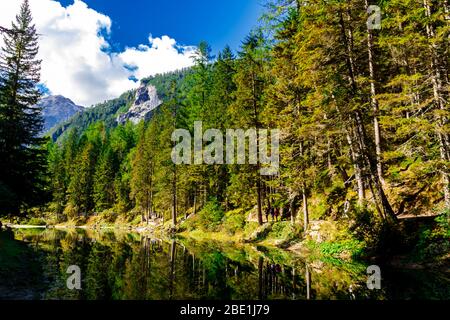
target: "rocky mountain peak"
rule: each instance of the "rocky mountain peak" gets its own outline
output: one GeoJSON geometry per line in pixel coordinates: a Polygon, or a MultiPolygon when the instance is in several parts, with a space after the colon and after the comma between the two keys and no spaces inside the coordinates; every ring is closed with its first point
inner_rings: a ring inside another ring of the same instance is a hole
{"type": "Polygon", "coordinates": [[[67,98],[60,95],[56,95],[54,96],[48,96],[41,99],[37,105],[42,108],[42,115],[44,119],[44,132],[48,132],[52,128],[62,122],[66,121],[74,115],[79,112],[83,111],[85,109],[81,106],[76,105],[72,100],[67,98]]]}
{"type": "Polygon", "coordinates": [[[121,115],[117,119],[117,123],[123,124],[130,121],[136,124],[143,120],[149,120],[151,116],[153,111],[164,102],[159,98],[158,93],[156,87],[150,85],[148,86],[143,84],[137,89],[134,103],[126,113],[121,115]]]}

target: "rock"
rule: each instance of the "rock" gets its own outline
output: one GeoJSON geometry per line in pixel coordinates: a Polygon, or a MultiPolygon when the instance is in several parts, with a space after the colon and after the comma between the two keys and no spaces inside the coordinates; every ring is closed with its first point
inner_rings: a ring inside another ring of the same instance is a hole
{"type": "Polygon", "coordinates": [[[246,218],[246,221],[249,222],[258,222],[257,207],[256,205],[248,214],[246,218]]]}
{"type": "Polygon", "coordinates": [[[147,86],[143,84],[136,90],[135,101],[134,103],[127,112],[118,116],[117,121],[120,125],[130,121],[136,124],[143,120],[149,120],[152,115],[154,110],[160,106],[164,102],[159,98],[156,87],[152,86],[153,85],[147,86]]]}
{"type": "Polygon", "coordinates": [[[314,272],[317,273],[322,273],[324,268],[325,264],[324,262],[319,260],[315,260],[309,265],[314,272]]]}
{"type": "Polygon", "coordinates": [[[41,99],[37,105],[38,107],[42,108],[42,113],[44,120],[44,127],[43,132],[45,133],[57,125],[62,123],[66,121],[79,112],[83,111],[85,109],[81,106],[79,106],[69,99],[60,95],[54,96],[48,96],[41,99]]]}
{"type": "Polygon", "coordinates": [[[305,238],[313,241],[317,243],[321,243],[327,241],[333,241],[336,236],[337,228],[334,222],[327,221],[321,220],[311,221],[308,229],[305,233],[305,238]]]}
{"type": "Polygon", "coordinates": [[[265,237],[272,229],[272,223],[267,223],[261,226],[256,230],[247,238],[243,240],[245,244],[246,243],[249,243],[257,241],[257,240],[265,237]]]}

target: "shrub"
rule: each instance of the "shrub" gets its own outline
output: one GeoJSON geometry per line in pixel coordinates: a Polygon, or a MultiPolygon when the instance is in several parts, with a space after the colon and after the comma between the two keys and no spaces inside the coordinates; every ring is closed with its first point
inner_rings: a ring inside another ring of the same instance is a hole
{"type": "Polygon", "coordinates": [[[266,236],[266,238],[282,240],[287,243],[288,243],[295,239],[298,239],[303,229],[301,225],[297,224],[292,225],[292,224],[293,223],[285,221],[287,222],[278,222],[271,225],[271,227],[266,236]]]}
{"type": "Polygon", "coordinates": [[[206,230],[212,231],[216,229],[221,222],[224,216],[224,211],[217,199],[211,198],[207,203],[203,209],[199,212],[199,216],[203,225],[203,228],[206,230]]]}
{"type": "Polygon", "coordinates": [[[41,218],[34,217],[32,218],[28,221],[28,223],[29,225],[34,226],[44,226],[48,224],[41,218]]]}
{"type": "Polygon", "coordinates": [[[382,249],[384,240],[388,241],[388,237],[384,238],[384,236],[388,236],[388,227],[377,215],[366,208],[360,208],[356,207],[349,215],[352,222],[348,230],[354,235],[357,240],[365,242],[367,246],[375,250],[382,249]]]}
{"type": "Polygon", "coordinates": [[[114,209],[108,209],[104,211],[101,214],[102,219],[107,223],[114,223],[116,220],[118,216],[114,209]]]}
{"type": "Polygon", "coordinates": [[[431,228],[423,228],[420,233],[418,242],[414,250],[415,257],[421,260],[434,260],[446,255],[450,250],[450,210],[446,210],[446,211],[435,219],[436,225],[431,228]]]}
{"type": "Polygon", "coordinates": [[[244,229],[246,220],[245,215],[245,214],[242,209],[239,209],[228,212],[225,216],[223,224],[224,229],[226,230],[228,234],[233,235],[238,231],[244,229]]]}
{"type": "Polygon", "coordinates": [[[75,206],[70,203],[68,203],[64,210],[63,214],[69,218],[69,219],[78,217],[79,213],[79,211],[78,207],[75,206]]]}

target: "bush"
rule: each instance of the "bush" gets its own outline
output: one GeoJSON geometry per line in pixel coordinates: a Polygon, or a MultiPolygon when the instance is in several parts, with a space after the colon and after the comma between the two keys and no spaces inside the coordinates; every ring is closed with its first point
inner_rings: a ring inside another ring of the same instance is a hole
{"type": "Polygon", "coordinates": [[[271,231],[268,236],[268,237],[277,239],[284,238],[283,235],[287,233],[285,232],[289,232],[289,230],[291,227],[291,223],[289,222],[278,222],[273,224],[271,231]]]}
{"type": "Polygon", "coordinates": [[[32,218],[28,221],[28,223],[29,225],[34,226],[43,226],[47,225],[46,220],[45,222],[42,218],[38,218],[34,217],[32,218]]]}
{"type": "Polygon", "coordinates": [[[245,214],[242,209],[239,209],[228,212],[225,216],[223,224],[224,229],[226,230],[228,234],[233,235],[238,231],[244,229],[246,220],[245,215],[245,214]]]}
{"type": "Polygon", "coordinates": [[[381,220],[377,215],[366,208],[360,208],[356,207],[349,215],[352,222],[348,230],[354,235],[354,237],[358,240],[366,243],[368,247],[369,247],[376,251],[381,250],[385,247],[385,243],[390,238],[388,234],[389,230],[388,225],[381,220]]]}
{"type": "Polygon", "coordinates": [[[192,215],[181,225],[180,230],[181,231],[185,231],[190,232],[195,230],[200,226],[199,219],[200,219],[199,215],[192,215]]]}
{"type": "Polygon", "coordinates": [[[267,231],[267,235],[261,235],[260,240],[264,238],[269,239],[274,239],[283,241],[283,243],[289,243],[294,240],[299,238],[302,232],[303,228],[300,224],[294,224],[293,226],[291,222],[284,221],[282,222],[278,222],[271,224],[267,224],[271,226],[267,231]]]}
{"type": "Polygon", "coordinates": [[[334,183],[329,191],[328,195],[326,199],[326,204],[330,214],[331,213],[332,213],[334,218],[338,218],[342,215],[344,210],[343,209],[345,201],[347,191],[343,184],[341,183],[334,183]]]}
{"type": "Polygon", "coordinates": [[[443,256],[447,255],[450,250],[450,210],[446,210],[443,214],[439,216],[435,219],[436,225],[432,228],[426,228],[422,229],[419,235],[419,239],[417,244],[414,250],[414,254],[417,259],[422,260],[434,260],[438,259],[443,256]]]}
{"type": "Polygon", "coordinates": [[[200,218],[203,223],[204,230],[214,231],[222,221],[224,217],[224,211],[217,199],[213,198],[207,202],[205,206],[199,213],[200,218]]]}
{"type": "Polygon", "coordinates": [[[104,211],[103,211],[100,216],[101,216],[103,220],[107,223],[114,223],[116,220],[118,216],[114,209],[108,209],[104,211]]]}
{"type": "Polygon", "coordinates": [[[78,207],[75,206],[70,203],[68,203],[64,210],[63,214],[70,219],[78,217],[79,213],[79,211],[78,207]]]}

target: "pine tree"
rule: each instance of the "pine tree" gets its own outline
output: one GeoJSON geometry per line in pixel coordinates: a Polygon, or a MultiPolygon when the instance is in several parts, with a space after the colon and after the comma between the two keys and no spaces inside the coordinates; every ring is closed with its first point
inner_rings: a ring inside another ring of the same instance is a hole
{"type": "MultiPolygon", "coordinates": [[[[265,54],[264,37],[261,31],[259,30],[249,35],[242,44],[242,49],[239,54],[240,58],[236,65],[237,71],[234,77],[236,87],[234,103],[230,107],[230,112],[232,124],[237,128],[248,129],[261,129],[261,113],[263,109],[263,97],[266,81],[264,71],[265,54]]],[[[243,175],[251,174],[251,184],[256,190],[257,201],[256,202],[258,222],[262,226],[262,195],[263,185],[259,170],[259,161],[258,164],[251,166],[251,173],[244,169],[243,175]]],[[[259,151],[259,137],[256,137],[258,146],[259,151]]],[[[239,178],[233,181],[239,181],[239,178]]]]}
{"type": "Polygon", "coordinates": [[[131,182],[131,192],[130,196],[135,202],[137,207],[141,209],[143,220],[148,222],[155,212],[153,210],[154,206],[153,202],[155,190],[155,180],[156,154],[158,146],[158,127],[156,121],[151,121],[147,129],[143,128],[132,162],[131,182]]]}
{"type": "Polygon", "coordinates": [[[95,172],[93,189],[94,195],[95,209],[100,212],[113,207],[115,200],[115,193],[114,182],[115,174],[117,170],[115,155],[111,148],[107,145],[100,156],[95,172]]]}
{"type": "Polygon", "coordinates": [[[57,144],[53,143],[49,143],[48,150],[48,164],[49,184],[52,192],[52,196],[54,209],[58,219],[63,212],[66,204],[66,191],[67,189],[65,165],[63,156],[64,155],[61,149],[57,144]]]}
{"type": "Polygon", "coordinates": [[[40,109],[36,105],[40,97],[40,92],[37,87],[40,80],[40,67],[41,61],[36,59],[38,51],[38,35],[34,26],[28,0],[24,0],[19,13],[16,17],[16,21],[12,23],[11,32],[6,33],[4,39],[4,46],[0,55],[0,156],[1,162],[0,169],[0,203],[3,210],[18,214],[22,205],[32,205],[42,200],[42,193],[44,181],[43,174],[46,165],[44,139],[39,136],[42,130],[43,122],[40,109]]]}
{"type": "Polygon", "coordinates": [[[269,195],[268,204],[270,208],[280,195],[288,199],[292,222],[295,222],[295,204],[300,196],[303,206],[303,227],[308,228],[309,218],[308,195],[314,178],[311,174],[313,166],[308,147],[312,145],[312,139],[317,145],[322,132],[309,123],[313,120],[308,116],[312,114],[307,102],[308,92],[298,71],[299,65],[295,60],[297,45],[295,36],[301,29],[299,8],[290,7],[283,22],[278,28],[275,37],[277,42],[272,51],[273,56],[270,75],[275,79],[266,90],[267,98],[267,105],[264,111],[264,120],[268,127],[281,128],[283,132],[280,151],[282,161],[281,172],[279,176],[269,182],[269,195]]]}
{"type": "Polygon", "coordinates": [[[94,208],[93,190],[96,158],[96,152],[94,144],[91,142],[86,142],[81,150],[81,152],[77,157],[74,172],[71,178],[68,188],[68,201],[75,210],[74,215],[78,216],[82,214],[85,215],[89,214],[94,208]]]}

